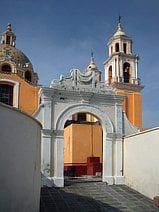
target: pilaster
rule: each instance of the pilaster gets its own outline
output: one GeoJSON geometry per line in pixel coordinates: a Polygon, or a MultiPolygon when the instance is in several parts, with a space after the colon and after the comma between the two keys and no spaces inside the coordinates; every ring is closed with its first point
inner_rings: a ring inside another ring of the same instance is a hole
{"type": "Polygon", "coordinates": [[[50,98],[48,98],[44,97],[43,101],[44,105],[43,120],[44,118],[43,123],[44,126],[42,127],[45,129],[51,129],[51,120],[52,122],[51,118],[52,118],[50,114],[51,114],[52,99],[50,98]]]}
{"type": "Polygon", "coordinates": [[[64,141],[63,130],[57,130],[53,132],[53,141],[51,150],[52,154],[52,172],[52,178],[54,182],[54,185],[58,187],[63,187],[64,185],[64,170],[63,172],[64,166],[64,141]]]}
{"type": "Polygon", "coordinates": [[[107,135],[103,143],[104,143],[103,148],[103,165],[104,163],[103,168],[103,182],[107,182],[110,185],[114,184],[114,179],[112,171],[112,146],[113,138],[113,134],[109,133],[109,136],[107,133],[107,135]]]}
{"type": "Polygon", "coordinates": [[[123,174],[123,148],[122,135],[117,135],[116,140],[114,142],[114,183],[117,184],[124,184],[124,179],[125,181],[123,174]]]}

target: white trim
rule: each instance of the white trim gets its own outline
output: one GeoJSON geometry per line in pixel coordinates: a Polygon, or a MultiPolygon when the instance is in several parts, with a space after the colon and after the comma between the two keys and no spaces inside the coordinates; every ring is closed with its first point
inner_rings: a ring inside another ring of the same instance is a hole
{"type": "Polygon", "coordinates": [[[19,96],[19,82],[14,80],[3,78],[1,80],[0,78],[0,82],[8,82],[14,84],[13,95],[13,107],[14,107],[18,108],[19,96]]]}

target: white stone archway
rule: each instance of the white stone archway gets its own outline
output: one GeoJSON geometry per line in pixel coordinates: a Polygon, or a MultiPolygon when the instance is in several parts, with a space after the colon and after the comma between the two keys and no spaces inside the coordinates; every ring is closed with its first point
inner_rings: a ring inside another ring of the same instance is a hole
{"type": "Polygon", "coordinates": [[[97,117],[100,121],[103,131],[103,174],[102,178],[104,182],[105,181],[110,184],[113,184],[114,182],[112,171],[112,160],[113,160],[111,152],[112,152],[112,145],[114,132],[114,128],[112,123],[107,114],[105,114],[98,108],[89,104],[78,104],[67,108],[63,111],[61,113],[58,118],[56,122],[56,127],[54,133],[53,140],[52,144],[53,144],[52,150],[54,153],[54,158],[52,166],[54,167],[54,183],[59,186],[63,186],[64,180],[63,166],[64,162],[63,158],[64,158],[63,150],[64,148],[64,138],[63,133],[64,125],[68,118],[72,115],[76,113],[80,113],[82,112],[89,113],[97,117]]]}
{"type": "Polygon", "coordinates": [[[130,130],[132,132],[133,127],[128,123],[123,115],[122,106],[123,97],[114,93],[111,87],[106,86],[104,82],[97,82],[93,73],[86,76],[81,73],[77,70],[74,70],[70,77],[65,78],[61,76],[60,80],[53,81],[50,88],[42,88],[40,91],[41,104],[35,116],[42,124],[43,128],[42,135],[42,171],[45,177],[45,184],[50,185],[54,185],[60,187],[64,187],[64,172],[63,168],[64,160],[64,126],[69,117],[76,113],[89,113],[97,117],[100,121],[103,132],[103,173],[102,180],[110,184],[124,184],[122,157],[123,157],[122,146],[122,136],[130,130]]]}

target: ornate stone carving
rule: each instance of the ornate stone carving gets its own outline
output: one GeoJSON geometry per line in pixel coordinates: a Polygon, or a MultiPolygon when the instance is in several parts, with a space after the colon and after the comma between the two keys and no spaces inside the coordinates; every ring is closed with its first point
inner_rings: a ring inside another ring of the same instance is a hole
{"type": "Polygon", "coordinates": [[[97,93],[105,93],[112,94],[114,93],[112,87],[111,87],[107,85],[103,82],[99,81],[96,80],[95,72],[92,72],[92,71],[84,73],[84,74],[77,69],[73,69],[69,72],[71,72],[71,74],[69,77],[65,77],[61,75],[59,80],[53,80],[51,83],[50,88],[52,88],[62,90],[70,90],[81,91],[97,93]]]}

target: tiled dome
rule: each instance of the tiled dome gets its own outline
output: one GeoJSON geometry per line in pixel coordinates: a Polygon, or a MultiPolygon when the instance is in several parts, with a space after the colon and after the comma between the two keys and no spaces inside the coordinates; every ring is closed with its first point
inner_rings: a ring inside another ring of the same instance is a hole
{"type": "Polygon", "coordinates": [[[26,55],[21,51],[13,46],[5,44],[2,44],[0,47],[0,61],[3,61],[7,59],[7,58],[13,62],[17,66],[25,67],[28,66],[32,66],[30,61],[26,55]]]}

